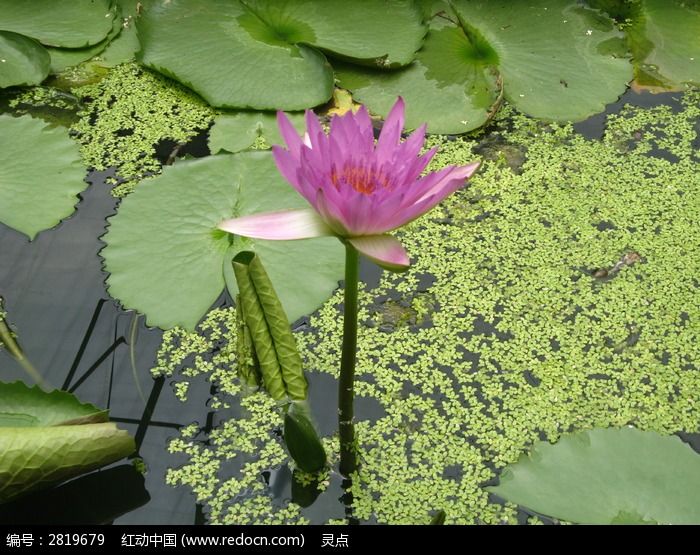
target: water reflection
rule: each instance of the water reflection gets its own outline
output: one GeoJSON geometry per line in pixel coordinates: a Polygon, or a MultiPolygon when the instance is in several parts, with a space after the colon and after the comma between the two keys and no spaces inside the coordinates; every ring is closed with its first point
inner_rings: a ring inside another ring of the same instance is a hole
{"type": "Polygon", "coordinates": [[[149,502],[150,496],[144,486],[144,478],[133,466],[126,464],[101,470],[73,480],[51,490],[34,493],[8,504],[0,505],[0,521],[4,524],[49,524],[56,525],[83,524],[92,525],[113,523],[119,517],[140,507],[149,502]]]}

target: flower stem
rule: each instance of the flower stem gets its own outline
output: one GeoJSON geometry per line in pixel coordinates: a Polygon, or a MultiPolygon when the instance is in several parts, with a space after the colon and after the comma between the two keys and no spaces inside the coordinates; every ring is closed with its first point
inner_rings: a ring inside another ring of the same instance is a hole
{"type": "Polygon", "coordinates": [[[354,418],[354,378],[356,359],[357,336],[358,288],[359,258],[357,250],[350,244],[346,242],[345,288],[344,295],[344,316],[343,320],[344,328],[338,396],[339,409],[340,469],[341,474],[348,477],[357,470],[358,465],[355,441],[354,418]]]}

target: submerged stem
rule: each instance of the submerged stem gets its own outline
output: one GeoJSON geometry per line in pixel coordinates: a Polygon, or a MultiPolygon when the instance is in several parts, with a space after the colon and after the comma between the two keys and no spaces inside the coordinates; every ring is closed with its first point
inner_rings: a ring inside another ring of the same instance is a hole
{"type": "Polygon", "coordinates": [[[7,350],[17,361],[34,382],[47,392],[50,388],[41,375],[27,358],[14,337],[9,327],[4,319],[0,317],[0,345],[4,345],[7,350]]]}
{"type": "Polygon", "coordinates": [[[358,290],[359,258],[357,250],[350,244],[346,242],[345,288],[344,297],[343,340],[338,394],[339,412],[340,460],[340,473],[347,477],[357,470],[358,465],[355,441],[354,418],[354,378],[356,359],[357,334],[358,290]]]}

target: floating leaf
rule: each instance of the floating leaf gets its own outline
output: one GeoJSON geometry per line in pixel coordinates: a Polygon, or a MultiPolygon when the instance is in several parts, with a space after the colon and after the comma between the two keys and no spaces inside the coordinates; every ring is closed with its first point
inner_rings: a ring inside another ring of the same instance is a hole
{"type": "Polygon", "coordinates": [[[409,0],[354,0],[350,2],[343,0],[246,0],[243,4],[248,8],[247,13],[238,20],[241,26],[258,40],[273,44],[308,44],[343,59],[384,68],[401,66],[409,64],[420,47],[426,30],[422,23],[422,13],[416,2],[409,0]]]}
{"type": "Polygon", "coordinates": [[[33,39],[17,33],[5,31],[0,31],[0,88],[23,85],[35,85],[41,83],[49,73],[50,58],[48,53],[44,47],[33,39]]]}
{"type": "Polygon", "coordinates": [[[242,251],[233,258],[233,267],[239,291],[239,296],[246,325],[252,336],[253,347],[258,358],[263,379],[266,389],[275,400],[280,400],[286,396],[295,400],[306,400],[308,385],[303,372],[302,363],[294,337],[291,332],[289,321],[260,259],[254,252],[242,251]]]}
{"type": "Polygon", "coordinates": [[[44,393],[38,387],[30,388],[19,382],[11,384],[0,384],[0,451],[3,455],[0,459],[0,504],[31,490],[41,489],[100,467],[129,455],[135,448],[133,439],[124,431],[119,429],[112,423],[106,422],[107,412],[88,404],[82,404],[73,395],[63,392],[44,393]]]}
{"type": "Polygon", "coordinates": [[[335,64],[337,76],[340,86],[352,90],[354,99],[366,104],[371,111],[385,118],[399,95],[406,100],[406,126],[414,129],[427,122],[430,133],[456,134],[463,133],[483,125],[488,118],[498,97],[499,86],[496,73],[486,65],[490,60],[488,54],[476,48],[458,27],[435,20],[421,50],[416,56],[416,61],[408,67],[394,71],[382,71],[345,64],[335,64]]]}
{"type": "Polygon", "coordinates": [[[112,21],[114,14],[110,9],[110,0],[72,0],[64,2],[53,0],[0,0],[0,29],[17,32],[31,37],[46,45],[68,48],[81,48],[99,43],[106,37],[112,27],[112,21]]]}
{"type": "Polygon", "coordinates": [[[660,85],[666,88],[678,88],[685,83],[700,85],[700,4],[676,0],[644,0],[633,4],[630,22],[624,26],[627,31],[635,65],[635,76],[638,83],[644,85],[660,85]]]}
{"type": "Polygon", "coordinates": [[[92,46],[85,48],[63,48],[49,47],[48,49],[51,59],[51,73],[59,73],[69,67],[75,66],[101,53],[115,37],[119,35],[122,30],[122,25],[121,10],[116,2],[110,9],[112,16],[112,27],[109,33],[103,40],[92,46]]]}
{"type": "Polygon", "coordinates": [[[64,128],[50,128],[43,122],[27,116],[16,118],[3,114],[0,118],[0,148],[4,162],[0,166],[0,222],[21,232],[33,239],[40,231],[50,228],[72,213],[77,202],[77,194],[85,188],[85,171],[81,164],[77,145],[69,138],[64,128]]]}
{"type": "Polygon", "coordinates": [[[133,60],[140,47],[136,29],[136,21],[142,2],[138,0],[119,0],[117,2],[121,9],[121,16],[120,23],[122,29],[118,36],[112,40],[100,54],[100,64],[109,67],[133,60]]]}
{"type": "Polygon", "coordinates": [[[606,105],[616,100],[625,90],[632,77],[632,67],[630,61],[624,57],[626,49],[622,35],[607,16],[570,0],[514,0],[510,2],[490,2],[475,0],[453,0],[451,4],[466,33],[475,44],[484,44],[493,49],[503,82],[505,98],[520,110],[532,116],[550,120],[577,121],[604,110],[606,105]]]}
{"type": "Polygon", "coordinates": [[[117,215],[111,218],[102,253],[109,276],[107,282],[110,293],[127,307],[146,313],[148,324],[168,328],[178,325],[192,329],[220,294],[225,284],[225,273],[232,295],[237,293],[230,260],[241,250],[253,250],[261,256],[287,314],[292,321],[315,310],[337,286],[342,274],[342,246],[333,238],[285,242],[248,240],[236,237],[231,246],[230,235],[215,228],[222,220],[246,214],[304,206],[305,202],[291,186],[282,180],[269,152],[247,152],[181,162],[164,170],[163,174],[141,184],[136,191],[123,200],[117,215]]]}
{"type": "MultiPolygon", "coordinates": [[[[216,117],[209,135],[209,148],[212,153],[223,151],[234,153],[244,150],[252,146],[258,137],[264,137],[269,145],[284,144],[276,123],[276,112],[237,112],[229,114],[223,114],[216,117]]],[[[303,114],[288,113],[287,116],[296,129],[302,134],[305,130],[305,124],[303,114]]]]}
{"type": "Polygon", "coordinates": [[[540,442],[534,445],[530,453],[505,469],[501,475],[500,485],[486,489],[508,500],[549,516],[585,524],[637,523],[700,524],[700,456],[678,438],[630,428],[616,429],[597,429],[565,435],[555,444],[540,442]]]}
{"type": "Polygon", "coordinates": [[[192,88],[213,106],[235,108],[296,110],[321,104],[331,97],[333,84],[332,71],[323,54],[308,46],[290,44],[278,39],[271,43],[263,42],[241,26],[240,20],[248,21],[255,16],[238,1],[212,0],[195,4],[184,0],[171,0],[167,2],[158,2],[146,9],[138,22],[138,34],[142,47],[140,58],[144,64],[174,78],[192,88]]]}
{"type": "Polygon", "coordinates": [[[7,383],[0,382],[0,428],[9,427],[24,427],[51,426],[88,423],[98,423],[107,421],[108,412],[86,403],[82,403],[73,395],[67,392],[56,390],[49,393],[42,391],[38,386],[30,387],[21,382],[7,383]]]}

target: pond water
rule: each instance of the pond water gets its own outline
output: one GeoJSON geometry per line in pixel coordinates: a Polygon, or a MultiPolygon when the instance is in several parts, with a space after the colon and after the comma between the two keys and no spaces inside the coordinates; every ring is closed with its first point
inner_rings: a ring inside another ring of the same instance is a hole
{"type": "MultiPolygon", "coordinates": [[[[203,378],[190,380],[186,404],[177,399],[170,378],[152,379],[150,372],[162,339],[162,331],[148,328],[132,312],[123,310],[106,294],[100,251],[106,218],[115,213],[118,200],[111,196],[104,179],[114,175],[113,170],[89,173],[90,186],[82,195],[75,214],[54,229],[41,233],[33,242],[0,224],[0,290],[11,322],[26,353],[50,384],[73,391],[80,399],[110,409],[111,418],[136,437],[139,457],[130,464],[124,462],[75,480],[56,489],[35,494],[13,503],[0,506],[0,522],[112,522],[122,524],[186,524],[207,522],[207,513],[187,487],[171,487],[165,480],[167,470],[185,464],[187,456],[166,450],[167,443],[185,426],[198,422],[204,434],[237,411],[215,411],[208,406],[213,387],[203,378]],[[142,459],[146,472],[137,471],[142,459]]],[[[680,93],[638,94],[630,91],[603,113],[573,127],[589,139],[598,140],[603,134],[607,115],[618,113],[625,103],[646,107],[669,105],[673,111],[681,110],[680,93]]],[[[332,435],[336,425],[336,379],[325,373],[309,372],[310,400],[322,436],[332,435]]],[[[312,522],[343,518],[347,513],[345,493],[338,475],[332,475],[327,490],[301,513],[312,522]]],[[[259,476],[280,503],[293,497],[291,472],[285,467],[265,469],[259,476]]],[[[384,406],[370,396],[359,396],[356,405],[357,420],[373,422],[386,416],[384,406]]],[[[0,351],[0,365],[3,380],[25,379],[21,370],[4,351],[0,351]]],[[[369,290],[379,285],[380,271],[370,264],[363,264],[360,275],[369,290]]],[[[494,323],[477,319],[469,335],[496,336],[500,333],[494,323]]],[[[208,154],[201,134],[185,152],[199,157],[208,154]]],[[[164,143],[159,150],[160,160],[167,159],[175,145],[164,143]]],[[[432,277],[425,274],[425,283],[418,283],[418,291],[429,291],[432,277]]],[[[400,291],[383,300],[396,303],[401,314],[400,291]]],[[[445,470],[457,481],[462,474],[461,466],[445,470]]],[[[229,307],[232,301],[223,294],[216,306],[229,307]]],[[[389,317],[376,325],[395,326],[397,319],[389,317]]],[[[650,151],[648,155],[673,158],[662,150],[650,151]]],[[[488,127],[480,142],[488,146],[491,139],[488,127]]],[[[683,438],[697,445],[697,435],[685,434],[683,438]]],[[[409,313],[412,327],[422,325],[409,313]]],[[[309,325],[308,320],[295,323],[298,329],[309,325]]],[[[530,374],[529,381],[537,385],[538,378],[530,374]]],[[[411,395],[408,381],[403,396],[411,395]]],[[[524,521],[528,514],[521,512],[518,520],[524,521]]]]}

